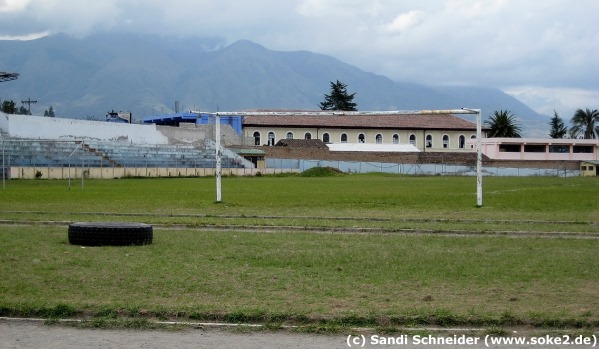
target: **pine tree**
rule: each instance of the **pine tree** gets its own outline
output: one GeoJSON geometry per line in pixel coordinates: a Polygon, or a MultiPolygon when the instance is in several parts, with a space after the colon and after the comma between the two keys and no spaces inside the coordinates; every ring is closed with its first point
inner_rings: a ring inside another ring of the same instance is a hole
{"type": "Polygon", "coordinates": [[[347,89],[347,85],[337,80],[336,83],[330,82],[331,86],[331,90],[330,94],[324,94],[325,99],[323,103],[322,101],[319,106],[321,110],[333,110],[352,111],[356,111],[357,104],[353,102],[355,94],[348,94],[347,89]]]}
{"type": "Polygon", "coordinates": [[[10,100],[11,101],[5,100],[2,104],[1,108],[3,113],[10,114],[15,114],[18,110],[14,101],[10,100]]]}
{"type": "Polygon", "coordinates": [[[44,116],[47,117],[55,117],[54,110],[53,112],[53,107],[51,106],[50,105],[49,109],[44,111],[44,116]]]}
{"type": "Polygon", "coordinates": [[[18,109],[18,114],[25,115],[31,115],[31,114],[28,109],[23,106],[20,106],[18,109]]]}
{"type": "Polygon", "coordinates": [[[549,136],[554,139],[560,139],[565,137],[568,133],[568,129],[565,125],[562,119],[561,119],[556,111],[554,111],[554,117],[550,120],[549,124],[551,128],[550,131],[549,136]]]}

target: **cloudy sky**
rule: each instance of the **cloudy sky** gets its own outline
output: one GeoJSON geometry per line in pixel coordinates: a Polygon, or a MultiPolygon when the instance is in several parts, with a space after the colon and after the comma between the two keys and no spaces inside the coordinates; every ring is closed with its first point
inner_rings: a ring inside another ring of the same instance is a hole
{"type": "Polygon", "coordinates": [[[570,118],[576,108],[599,109],[599,1],[595,0],[167,0],[0,0],[0,39],[29,39],[59,32],[81,37],[96,32],[138,32],[182,36],[217,36],[230,43],[240,39],[248,39],[273,50],[306,50],[329,55],[368,71],[384,75],[399,81],[411,81],[429,84],[452,84],[497,87],[515,96],[539,112],[552,116],[554,108],[565,120],[570,118]]]}

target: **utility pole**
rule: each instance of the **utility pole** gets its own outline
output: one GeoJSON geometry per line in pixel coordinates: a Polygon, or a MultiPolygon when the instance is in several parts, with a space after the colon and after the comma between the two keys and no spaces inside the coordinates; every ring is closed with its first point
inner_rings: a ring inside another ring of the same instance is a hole
{"type": "Polygon", "coordinates": [[[34,104],[38,102],[37,100],[32,100],[29,98],[28,100],[22,101],[22,104],[27,104],[28,106],[28,110],[30,116],[31,114],[31,104],[34,104]]]}

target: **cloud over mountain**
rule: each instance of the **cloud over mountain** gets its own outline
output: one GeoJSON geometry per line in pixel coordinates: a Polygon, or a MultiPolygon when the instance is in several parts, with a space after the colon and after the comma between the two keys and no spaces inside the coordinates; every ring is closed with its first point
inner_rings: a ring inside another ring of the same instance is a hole
{"type": "Polygon", "coordinates": [[[0,63],[3,69],[21,73],[19,80],[1,86],[0,98],[19,100],[30,98],[40,101],[35,107],[40,114],[51,105],[58,116],[81,118],[92,116],[102,118],[111,109],[132,111],[135,117],[171,112],[177,100],[182,109],[223,110],[264,109],[316,109],[324,94],[329,92],[329,82],[339,80],[347,84],[349,92],[355,93],[359,110],[398,110],[458,108],[463,107],[482,108],[485,116],[499,109],[508,109],[521,117],[525,127],[533,132],[547,126],[538,124],[543,118],[522,103],[494,88],[434,86],[394,81],[384,76],[366,72],[332,57],[305,51],[274,51],[244,39],[223,48],[223,42],[215,38],[183,38],[135,34],[98,34],[83,38],[55,35],[29,41],[0,41],[0,63]]]}

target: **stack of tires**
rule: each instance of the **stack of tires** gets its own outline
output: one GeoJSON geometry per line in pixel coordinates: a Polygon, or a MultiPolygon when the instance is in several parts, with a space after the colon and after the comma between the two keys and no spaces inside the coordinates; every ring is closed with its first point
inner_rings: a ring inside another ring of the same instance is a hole
{"type": "Polygon", "coordinates": [[[69,243],[74,245],[91,246],[126,246],[151,244],[153,239],[153,227],[147,224],[141,223],[98,222],[78,222],[69,225],[68,234],[69,243]]]}

